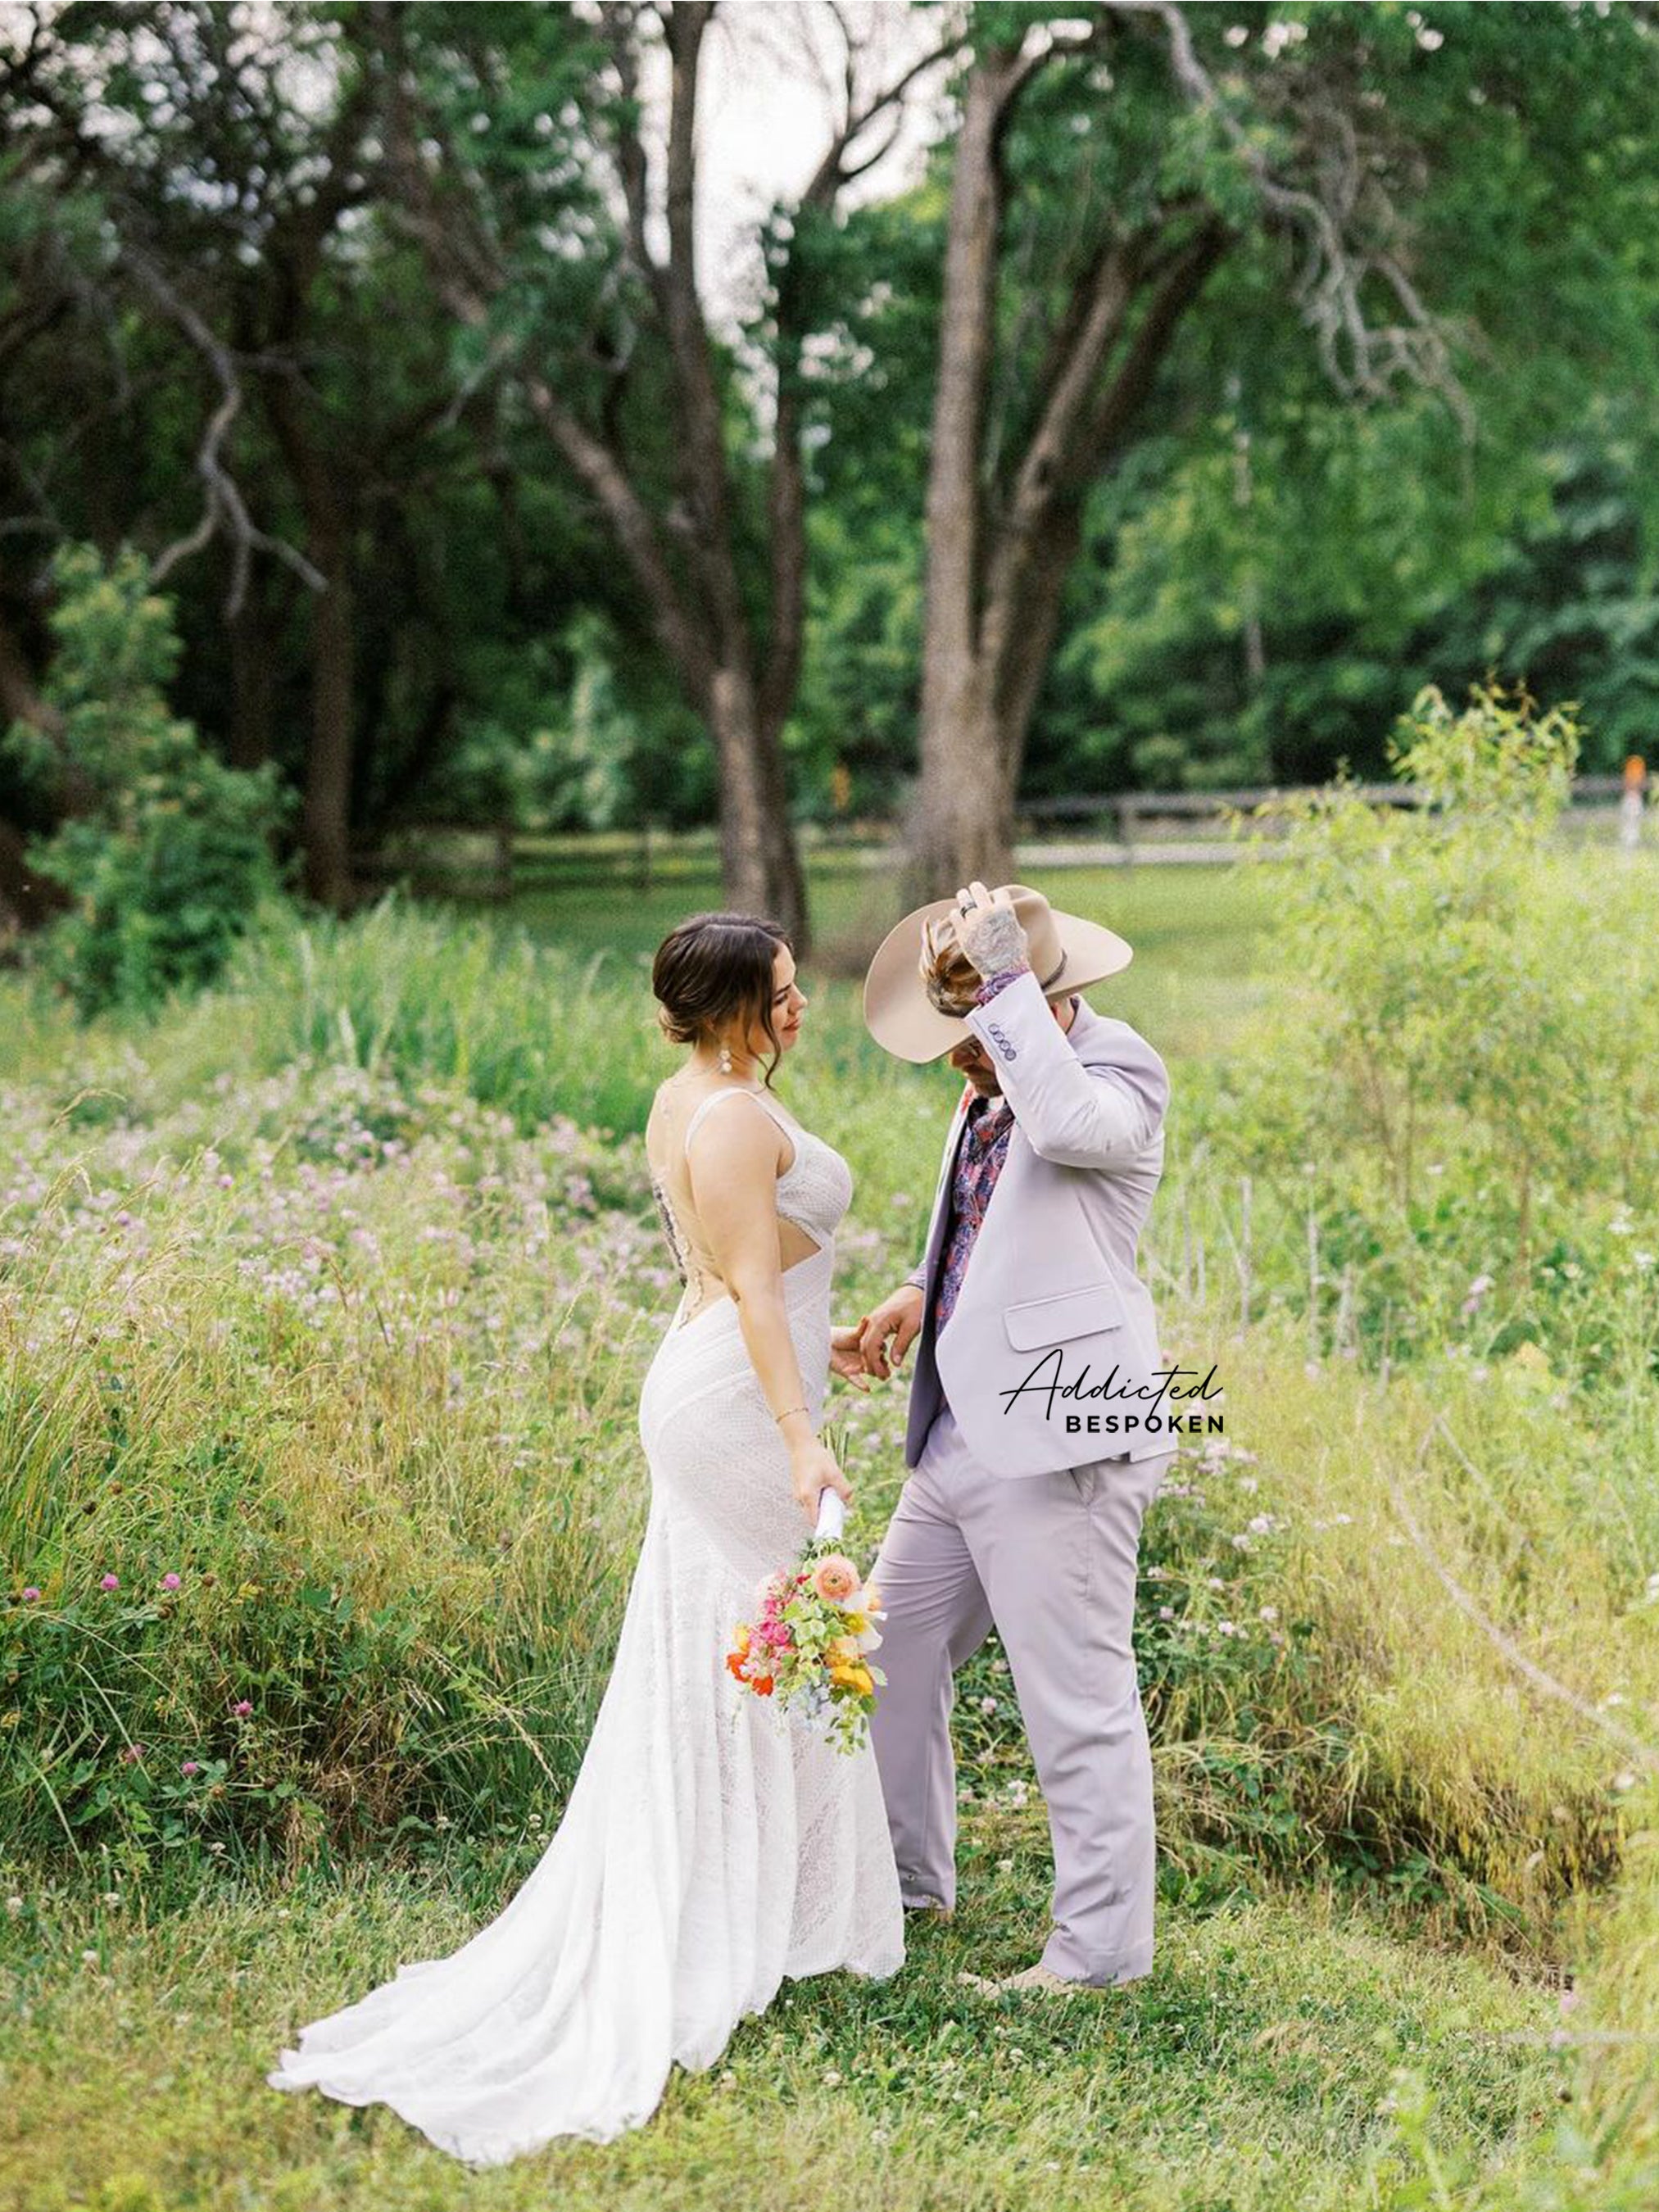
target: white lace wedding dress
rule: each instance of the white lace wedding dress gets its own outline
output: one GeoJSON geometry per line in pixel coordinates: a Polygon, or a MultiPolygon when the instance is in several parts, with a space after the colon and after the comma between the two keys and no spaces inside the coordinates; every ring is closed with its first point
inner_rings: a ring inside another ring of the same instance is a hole
{"type": "MultiPolygon", "coordinates": [[[[841,1753],[734,1680],[724,1665],[734,1624],[754,1614],[759,1579],[796,1554],[808,1531],[790,1490],[787,1451],[748,1358],[732,1300],[723,1296],[684,1319],[685,1296],[644,1380],[638,1420],[652,1487],[647,1522],[610,1679],[580,1771],[544,1856],[499,1917],[447,1959],[411,1962],[356,2002],[307,2027],[266,2079],[276,2089],[313,2087],[351,2105],[386,2104],[444,2150],[477,2167],[500,2165],[565,2135],[604,2142],[646,2120],[659,2101],[672,2063],[701,2070],[718,2058],[739,2019],[769,2006],[782,1980],[839,1969],[884,1977],[902,1963],[902,1910],[873,1753],[841,1753]]],[[[852,1194],[847,1163],[760,1092],[752,1092],[792,1137],[794,1155],[778,1180],[777,1206],[818,1248],[782,1275],[790,1323],[815,1423],[827,1388],[834,1234],[852,1194]]]]}

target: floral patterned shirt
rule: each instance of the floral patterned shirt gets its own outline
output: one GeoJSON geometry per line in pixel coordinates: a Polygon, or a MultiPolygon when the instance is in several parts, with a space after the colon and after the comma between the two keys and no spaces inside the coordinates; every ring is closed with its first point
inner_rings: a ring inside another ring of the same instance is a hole
{"type": "MultiPolygon", "coordinates": [[[[1005,1160],[1015,1118],[1008,1099],[980,1097],[971,1103],[955,1163],[950,1206],[934,1305],[935,1330],[941,1330],[954,1310],[974,1244],[1005,1160]]],[[[1000,972],[981,983],[975,994],[982,1006],[1027,969],[1024,966],[1000,972]]]]}

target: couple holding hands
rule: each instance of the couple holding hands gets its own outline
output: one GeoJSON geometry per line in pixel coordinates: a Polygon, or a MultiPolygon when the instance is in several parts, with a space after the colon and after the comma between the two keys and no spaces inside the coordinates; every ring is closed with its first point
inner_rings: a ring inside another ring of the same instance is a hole
{"type": "Polygon", "coordinates": [[[961,1077],[918,1267],[858,1323],[833,1326],[834,1237],[853,1194],[848,1163],[774,1097],[770,1077],[799,1039],[805,1002],[783,931],[742,914],[696,915],[670,933],[653,963],[659,1022],[685,1061],[659,1089],[645,1133],[651,1185],[685,1288],[643,1382],[638,1419],[652,1492],[611,1673],[579,1776],[542,1860],[499,1917],[446,1960],[415,1961],[357,2002],[302,2030],[268,2082],[391,2107],[440,2147],[477,2167],[504,2163],[563,2135],[606,2141],[650,2117],[673,2065],[711,2065],[740,2019],[769,2005],[784,1979],[836,1970],[885,1977],[903,1963],[905,1912],[954,1909],[957,1792],[949,1728],[955,1674],[995,1627],[1007,1656],[1048,1814],[1055,1863],[1052,1929],[1040,1960],[985,1990],[1097,1988],[1146,1975],[1152,1960],[1155,1872],[1152,1766],[1131,1640],[1141,1520],[1174,1454],[1168,1425],[1131,1411],[1162,1395],[1153,1306],[1136,1272],[1137,1242],[1161,1174],[1169,1079],[1159,1054],[1126,1023],[1097,1013],[1079,994],[1127,965],[1128,944],[1023,886],[972,884],[904,917],[877,951],[864,983],[865,1019],[878,1043],[904,1061],[945,1061],[961,1077]],[[731,1627],[845,1476],[817,1433],[830,1374],[867,1389],[913,1348],[903,1487],[872,1577],[884,1595],[884,1674],[866,1747],[849,1756],[735,1690],[723,1661],[731,1627]]]}

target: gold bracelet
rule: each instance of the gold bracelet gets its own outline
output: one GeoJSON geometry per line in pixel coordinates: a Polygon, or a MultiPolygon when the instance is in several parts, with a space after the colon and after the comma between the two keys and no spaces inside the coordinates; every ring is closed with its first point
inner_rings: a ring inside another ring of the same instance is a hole
{"type": "Polygon", "coordinates": [[[787,1409],[784,1412],[775,1415],[775,1420],[781,1424],[782,1420],[788,1418],[796,1412],[808,1413],[810,1409],[804,1403],[803,1405],[787,1409]]]}

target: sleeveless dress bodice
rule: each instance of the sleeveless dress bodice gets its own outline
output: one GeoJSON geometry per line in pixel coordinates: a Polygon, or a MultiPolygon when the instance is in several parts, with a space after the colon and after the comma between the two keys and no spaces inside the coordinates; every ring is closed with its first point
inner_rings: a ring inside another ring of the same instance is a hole
{"type": "MultiPolygon", "coordinates": [[[[701,1101],[689,1120],[682,1141],[682,1155],[688,1155],[693,1136],[709,1111],[732,1098],[750,1097],[782,1128],[793,1145],[791,1160],[776,1179],[775,1202],[779,1217],[799,1228],[820,1251],[829,1249],[852,1199],[853,1180],[848,1163],[834,1146],[805,1128],[765,1091],[733,1088],[715,1091],[701,1101]]],[[[726,1293],[700,1303],[702,1292],[720,1279],[696,1209],[683,1197],[677,1203],[653,1168],[649,1176],[666,1238],[685,1287],[674,1324],[676,1328],[696,1319],[713,1304],[728,1302],[726,1293]]]]}

